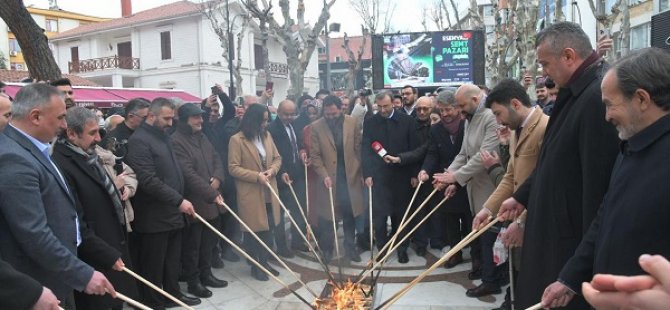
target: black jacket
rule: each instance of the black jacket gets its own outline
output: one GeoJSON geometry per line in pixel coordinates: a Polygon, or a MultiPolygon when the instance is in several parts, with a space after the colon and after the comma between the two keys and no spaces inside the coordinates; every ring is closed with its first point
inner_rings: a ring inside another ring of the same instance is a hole
{"type": "Polygon", "coordinates": [[[420,171],[420,167],[426,156],[428,149],[430,141],[430,137],[431,125],[430,119],[425,121],[421,121],[417,119],[416,124],[416,130],[418,141],[419,146],[411,151],[405,152],[398,155],[400,157],[402,165],[411,165],[416,174],[420,171]]]}
{"type": "Polygon", "coordinates": [[[4,284],[0,286],[0,309],[31,309],[41,295],[43,289],[41,284],[29,276],[22,273],[16,270],[9,264],[3,260],[0,259],[0,282],[4,284]]]}
{"type": "MultiPolygon", "coordinates": [[[[606,66],[603,62],[594,62],[568,87],[560,89],[552,116],[549,121],[535,170],[513,196],[526,207],[528,211],[521,262],[521,268],[518,279],[518,308],[528,308],[541,299],[545,287],[556,280],[561,269],[574,252],[594,218],[606,192],[611,171],[616,157],[619,140],[614,126],[605,120],[605,107],[602,102],[600,85],[606,66]]],[[[583,298],[576,298],[567,306],[572,309],[589,309],[583,298]]]]}
{"type": "Polygon", "coordinates": [[[416,129],[416,121],[411,117],[401,113],[396,110],[390,119],[384,118],[378,113],[371,118],[364,121],[364,126],[361,150],[361,157],[363,164],[363,177],[384,178],[395,176],[409,179],[414,173],[412,166],[392,165],[387,165],[379,155],[372,149],[372,143],[376,141],[382,144],[388,154],[393,156],[416,149],[419,145],[416,129]]]}
{"type": "MultiPolygon", "coordinates": [[[[62,143],[56,143],[52,157],[59,167],[63,176],[67,181],[70,189],[76,199],[76,205],[80,215],[80,224],[85,225],[91,230],[110,247],[100,249],[96,251],[80,251],[78,256],[85,262],[104,273],[117,291],[132,297],[137,294],[134,280],[127,274],[112,270],[111,266],[121,257],[127,267],[132,269],[128,249],[124,214],[118,214],[111,199],[104,186],[104,181],[98,176],[93,167],[86,163],[86,158],[70,149],[62,143]],[[119,217],[124,219],[123,225],[119,221],[119,217]]],[[[102,296],[75,293],[77,308],[88,309],[103,308],[122,305],[122,302],[106,295],[102,296]]]]}
{"type": "Polygon", "coordinates": [[[131,129],[124,123],[126,122],[122,122],[113,130],[108,132],[100,144],[104,149],[112,150],[112,145],[114,138],[117,143],[127,141],[133,133],[135,131],[131,129]]]}
{"type": "Polygon", "coordinates": [[[599,273],[622,275],[639,275],[646,274],[638,264],[638,259],[641,254],[656,254],[670,258],[670,243],[662,241],[670,234],[670,209],[668,205],[670,193],[666,184],[670,173],[670,161],[667,154],[670,149],[670,116],[666,115],[622,144],[621,150],[613,171],[610,186],[596,218],[573,256],[563,268],[559,277],[561,281],[577,291],[581,288],[581,283],[590,281],[593,275],[599,273]]]}
{"type": "Polygon", "coordinates": [[[299,157],[299,150],[304,148],[304,143],[302,131],[298,131],[295,127],[293,127],[296,137],[296,142],[298,150],[295,163],[293,160],[293,150],[291,144],[290,138],[286,130],[284,125],[278,117],[273,122],[269,124],[268,129],[273,139],[279,153],[282,159],[282,164],[279,172],[277,173],[278,187],[286,187],[281,178],[284,172],[288,173],[292,180],[304,178],[304,166],[301,159],[299,157]]]}
{"type": "Polygon", "coordinates": [[[163,232],[182,228],[185,223],[184,216],[179,210],[179,206],[183,200],[184,180],[169,138],[165,133],[156,128],[143,122],[131,137],[128,143],[128,154],[125,161],[136,173],[138,181],[138,189],[132,200],[135,213],[135,219],[133,223],[133,230],[142,233],[150,233],[163,232]]]}

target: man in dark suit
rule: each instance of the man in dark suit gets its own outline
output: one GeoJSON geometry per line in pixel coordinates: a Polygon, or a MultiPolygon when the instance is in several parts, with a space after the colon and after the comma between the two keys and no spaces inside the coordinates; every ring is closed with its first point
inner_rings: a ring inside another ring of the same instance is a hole
{"type": "MultiPolygon", "coordinates": [[[[286,183],[291,182],[298,198],[299,199],[304,198],[305,181],[303,160],[306,154],[304,149],[302,132],[295,129],[293,125],[293,121],[297,115],[297,107],[291,100],[285,100],[279,103],[277,111],[277,118],[267,127],[272,137],[282,159],[281,169],[277,175],[277,181],[279,193],[281,199],[289,210],[299,227],[291,226],[291,247],[293,250],[304,251],[308,250],[301,237],[298,232],[298,229],[305,233],[305,223],[298,209],[299,207],[286,183]]],[[[287,257],[291,257],[292,253],[285,247],[286,243],[284,217],[282,212],[281,220],[275,233],[275,239],[277,239],[278,254],[287,257]]],[[[300,201],[302,206],[306,205],[304,199],[300,201]]]]}
{"type": "Polygon", "coordinates": [[[11,265],[0,259],[0,283],[11,283],[11,285],[3,285],[0,289],[0,309],[37,309],[58,310],[60,302],[50,289],[42,286],[39,282],[24,274],[15,270],[11,265]]]}
{"type": "MultiPolygon", "coordinates": [[[[166,129],[171,126],[175,107],[169,99],[159,97],[153,100],[147,118],[133,134],[128,143],[127,163],[136,173],[138,181],[138,190],[132,200],[135,210],[135,218],[132,229],[138,234],[139,244],[139,272],[148,280],[189,305],[200,304],[200,299],[186,296],[181,293],[178,283],[180,264],[182,237],[182,229],[185,224],[184,214],[194,215],[194,208],[190,201],[184,199],[184,180],[169,138],[166,133],[166,129]]],[[[145,286],[140,292],[146,305],[153,308],[170,307],[172,303],[163,303],[163,296],[145,286]]]]}
{"type": "MultiPolygon", "coordinates": [[[[100,138],[95,114],[91,110],[81,107],[73,107],[68,109],[66,117],[68,128],[54,146],[53,159],[57,164],[68,184],[70,190],[76,198],[76,206],[82,215],[81,221],[99,237],[111,246],[103,251],[89,252],[80,252],[79,257],[85,262],[102,271],[114,286],[116,290],[132,298],[136,298],[137,293],[134,279],[127,274],[113,270],[109,267],[117,263],[122,265],[126,262],[130,264],[127,240],[125,215],[123,202],[124,198],[117,188],[116,182],[123,186],[123,177],[114,180],[105,171],[95,150],[95,146],[100,142],[100,138]],[[102,265],[97,265],[95,261],[102,261],[102,265]]],[[[93,296],[85,294],[75,293],[75,301],[78,309],[101,309],[120,308],[123,303],[119,299],[114,299],[109,296],[93,296]]]]}
{"type": "Polygon", "coordinates": [[[0,138],[0,252],[3,258],[15,268],[50,288],[63,303],[64,308],[74,308],[72,297],[73,289],[91,294],[117,294],[105,276],[77,258],[78,246],[80,252],[95,251],[104,245],[81,229],[74,200],[63,177],[49,156],[49,143],[65,126],[65,103],[55,88],[45,84],[33,84],[25,86],[19,91],[13,104],[13,119],[0,138]]]}
{"type": "MultiPolygon", "coordinates": [[[[393,109],[390,92],[382,92],[376,96],[375,100],[379,108],[379,112],[372,117],[365,120],[364,125],[361,156],[363,164],[363,174],[367,187],[375,186],[373,193],[374,202],[373,207],[373,221],[377,246],[380,250],[389,239],[387,227],[387,217],[391,217],[393,232],[397,231],[400,222],[411,199],[412,192],[411,181],[413,174],[412,166],[403,166],[395,164],[386,164],[383,159],[384,154],[396,156],[401,153],[411,151],[420,145],[417,137],[415,120],[411,117],[393,109]],[[373,144],[384,146],[385,152],[380,153],[374,149],[373,144]]],[[[400,247],[397,253],[399,263],[405,263],[409,261],[406,250],[400,247]]],[[[401,232],[398,241],[404,236],[401,232]]]]}
{"type": "Polygon", "coordinates": [[[415,108],[418,97],[417,89],[409,85],[405,85],[401,90],[402,100],[403,106],[396,111],[400,111],[399,112],[416,118],[416,112],[415,108]]]}
{"type": "MultiPolygon", "coordinates": [[[[619,141],[614,127],[605,120],[605,107],[602,103],[600,84],[606,65],[592,48],[589,38],[578,24],[567,22],[560,22],[543,29],[537,36],[536,45],[538,60],[546,74],[561,87],[550,119],[548,123],[537,163],[534,171],[514,193],[512,198],[503,201],[499,214],[505,219],[513,220],[527,208],[527,214],[519,275],[517,279],[516,308],[525,308],[536,304],[543,296],[543,288],[556,280],[562,267],[574,253],[595,216],[606,192],[617,153],[619,141]]],[[[568,305],[568,309],[590,309],[583,298],[576,298],[568,305]]]]}

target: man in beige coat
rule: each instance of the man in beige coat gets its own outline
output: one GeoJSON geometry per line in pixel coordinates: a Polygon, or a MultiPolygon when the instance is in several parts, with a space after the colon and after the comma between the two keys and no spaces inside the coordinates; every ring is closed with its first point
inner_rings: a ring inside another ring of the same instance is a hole
{"type": "MultiPolygon", "coordinates": [[[[496,133],[497,125],[495,118],[491,110],[485,107],[486,96],[476,85],[466,84],[458,88],[455,94],[455,99],[466,119],[463,143],[460,151],[448,169],[447,173],[437,174],[433,177],[439,182],[452,185],[446,192],[454,191],[457,186],[467,186],[468,197],[471,210],[473,214],[477,213],[493,191],[495,187],[482,162],[479,151],[492,151],[497,150],[499,144],[496,133]]],[[[481,247],[477,239],[472,245],[472,271],[469,277],[474,280],[480,277],[481,255],[481,247]]]]}
{"type": "MultiPolygon", "coordinates": [[[[344,231],[344,239],[345,259],[360,263],[360,258],[355,246],[355,217],[364,213],[362,173],[360,161],[362,134],[356,119],[342,113],[341,100],[335,96],[326,96],[323,101],[323,117],[312,124],[311,137],[312,141],[311,156],[312,167],[324,182],[315,186],[319,189],[324,191],[327,198],[329,188],[333,188],[334,201],[336,212],[342,218],[344,231]]],[[[326,261],[332,257],[333,239],[331,204],[319,206],[318,207],[321,244],[326,252],[326,261]]]]}

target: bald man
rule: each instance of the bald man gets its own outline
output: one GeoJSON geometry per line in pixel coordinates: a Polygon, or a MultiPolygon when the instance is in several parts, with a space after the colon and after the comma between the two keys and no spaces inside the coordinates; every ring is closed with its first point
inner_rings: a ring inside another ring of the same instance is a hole
{"type": "MultiPolygon", "coordinates": [[[[459,187],[467,187],[468,197],[471,213],[475,214],[481,210],[484,203],[496,188],[481,160],[480,151],[484,150],[490,152],[497,151],[499,143],[496,135],[497,123],[491,110],[485,107],[485,94],[477,85],[465,84],[458,88],[454,95],[457,103],[466,119],[464,138],[460,151],[445,173],[439,173],[434,176],[438,182],[450,185],[446,192],[450,192],[459,187]]],[[[477,239],[472,246],[472,270],[469,275],[469,279],[477,279],[487,272],[481,269],[483,258],[488,265],[490,259],[482,257],[482,248],[477,239]]],[[[490,278],[491,283],[496,281],[490,278]]],[[[494,274],[489,271],[489,275],[494,274]]],[[[487,281],[490,279],[482,279],[487,281]]]]}
{"type": "Polygon", "coordinates": [[[0,132],[2,132],[7,125],[11,119],[11,101],[10,101],[8,96],[4,93],[0,93],[0,132]]]}
{"type": "MultiPolygon", "coordinates": [[[[293,182],[293,188],[297,190],[297,197],[304,197],[304,170],[303,159],[305,155],[302,136],[302,132],[295,129],[293,123],[297,115],[297,105],[292,101],[287,99],[280,102],[277,111],[277,118],[267,127],[272,137],[282,159],[281,169],[277,175],[277,182],[280,197],[300,227],[291,226],[291,248],[300,251],[307,251],[306,245],[302,241],[297,229],[304,231],[305,224],[299,211],[298,206],[287,184],[293,182]]],[[[292,253],[288,248],[285,233],[284,217],[282,214],[278,229],[275,234],[278,250],[278,254],[287,257],[292,257],[292,253]]],[[[305,205],[303,200],[300,205],[305,205]]]]}

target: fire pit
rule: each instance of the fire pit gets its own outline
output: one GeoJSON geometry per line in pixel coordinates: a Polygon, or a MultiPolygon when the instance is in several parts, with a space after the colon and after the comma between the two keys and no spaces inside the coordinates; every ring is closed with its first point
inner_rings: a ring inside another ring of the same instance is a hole
{"type": "Polygon", "coordinates": [[[315,300],[314,305],[314,309],[319,310],[338,310],[342,309],[361,310],[372,310],[374,307],[374,295],[376,288],[370,291],[370,284],[363,284],[357,285],[350,281],[348,281],[341,284],[342,289],[339,289],[330,282],[327,283],[322,292],[319,299],[315,300]],[[366,296],[366,295],[369,291],[370,296],[366,296]]]}

